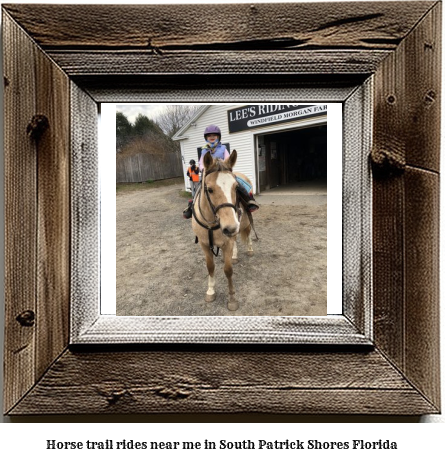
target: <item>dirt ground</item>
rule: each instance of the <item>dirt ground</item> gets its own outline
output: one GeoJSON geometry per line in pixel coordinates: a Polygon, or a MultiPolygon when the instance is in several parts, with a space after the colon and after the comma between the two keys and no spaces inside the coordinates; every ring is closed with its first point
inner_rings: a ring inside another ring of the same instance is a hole
{"type": "Polygon", "coordinates": [[[261,204],[261,195],[256,197],[261,209],[254,213],[255,228],[260,240],[253,243],[254,257],[247,257],[245,245],[238,243],[239,263],[234,266],[234,284],[240,305],[236,313],[227,310],[228,290],[221,257],[216,258],[216,300],[210,304],[204,301],[208,278],[204,256],[200,246],[195,243],[190,220],[183,219],[182,212],[188,201],[179,194],[184,187],[181,179],[177,184],[134,191],[118,190],[116,199],[117,221],[117,256],[116,267],[117,297],[116,314],[120,316],[235,316],[326,316],[327,300],[327,205],[282,205],[278,196],[273,203],[261,204]]]}

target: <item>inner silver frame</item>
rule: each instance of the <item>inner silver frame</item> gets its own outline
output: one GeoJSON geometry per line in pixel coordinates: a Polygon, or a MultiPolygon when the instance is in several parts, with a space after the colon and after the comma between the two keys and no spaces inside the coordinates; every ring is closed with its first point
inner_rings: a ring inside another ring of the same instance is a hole
{"type": "Polygon", "coordinates": [[[244,89],[241,97],[238,89],[221,89],[216,100],[214,91],[199,90],[180,93],[162,92],[137,96],[135,101],[129,95],[125,100],[149,103],[170,102],[247,102],[251,101],[288,102],[338,102],[343,104],[343,283],[342,314],[323,317],[275,316],[252,316],[154,317],[148,316],[130,317],[100,314],[100,213],[98,181],[98,154],[97,133],[98,107],[72,83],[71,96],[72,157],[71,162],[71,323],[70,344],[119,343],[249,343],[335,344],[372,345],[372,185],[368,157],[372,144],[372,102],[373,82],[372,77],[360,86],[329,89],[287,89],[273,90],[244,89]],[[84,148],[87,140],[88,154],[84,148]]]}

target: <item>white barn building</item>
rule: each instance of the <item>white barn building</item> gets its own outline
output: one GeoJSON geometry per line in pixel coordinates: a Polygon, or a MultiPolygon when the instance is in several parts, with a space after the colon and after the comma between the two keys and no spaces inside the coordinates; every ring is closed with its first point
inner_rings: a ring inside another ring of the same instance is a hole
{"type": "Polygon", "coordinates": [[[172,139],[180,141],[184,172],[185,189],[190,190],[188,179],[186,175],[190,160],[199,161],[201,149],[205,144],[203,133],[206,127],[212,124],[218,125],[222,133],[222,143],[226,145],[229,151],[236,150],[238,155],[235,170],[243,173],[251,179],[255,194],[284,185],[313,180],[326,182],[327,172],[326,162],[327,158],[327,105],[323,104],[311,105],[307,104],[287,105],[269,104],[261,105],[251,104],[223,105],[207,105],[200,107],[191,120],[178,131],[172,139]]]}

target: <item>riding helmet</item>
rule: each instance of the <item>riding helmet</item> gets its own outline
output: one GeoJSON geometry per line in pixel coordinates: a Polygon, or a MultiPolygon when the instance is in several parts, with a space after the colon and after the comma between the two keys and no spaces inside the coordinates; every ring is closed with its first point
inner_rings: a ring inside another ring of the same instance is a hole
{"type": "Polygon", "coordinates": [[[215,125],[212,124],[206,128],[204,133],[204,137],[206,140],[207,135],[210,134],[216,134],[219,136],[219,140],[221,140],[221,131],[219,127],[215,125]]]}
{"type": "Polygon", "coordinates": [[[195,160],[191,159],[193,160],[190,160],[189,164],[191,165],[195,165],[196,164],[195,160]]]}

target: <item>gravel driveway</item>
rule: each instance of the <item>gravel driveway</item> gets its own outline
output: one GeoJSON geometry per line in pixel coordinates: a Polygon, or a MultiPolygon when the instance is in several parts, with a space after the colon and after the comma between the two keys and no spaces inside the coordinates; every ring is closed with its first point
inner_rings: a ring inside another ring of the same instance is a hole
{"type": "Polygon", "coordinates": [[[244,244],[239,244],[239,263],[234,266],[234,283],[240,306],[236,312],[231,312],[226,308],[228,292],[221,256],[216,259],[216,283],[217,299],[211,303],[205,303],[204,298],[207,288],[207,272],[204,256],[200,246],[195,243],[190,220],[183,219],[182,212],[188,201],[180,195],[183,186],[183,182],[173,185],[130,192],[118,192],[116,200],[117,224],[117,315],[186,316],[221,316],[225,315],[252,316],[326,316],[327,300],[327,208],[324,202],[304,202],[300,205],[290,205],[289,198],[277,196],[273,203],[268,196],[256,196],[261,208],[254,215],[255,226],[260,240],[253,243],[255,255],[248,258],[244,244]]]}

